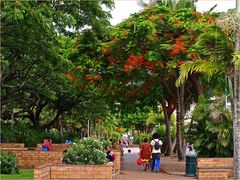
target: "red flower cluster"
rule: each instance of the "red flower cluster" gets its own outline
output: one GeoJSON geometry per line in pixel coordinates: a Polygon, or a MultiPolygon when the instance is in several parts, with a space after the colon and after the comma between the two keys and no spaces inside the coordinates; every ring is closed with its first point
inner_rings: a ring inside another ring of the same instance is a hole
{"type": "Polygon", "coordinates": [[[159,15],[159,19],[163,19],[163,14],[161,12],[159,15]]]}
{"type": "Polygon", "coordinates": [[[134,54],[130,54],[126,63],[124,66],[124,71],[128,73],[129,72],[130,72],[136,68],[140,66],[142,66],[144,59],[144,57],[142,56],[136,57],[134,54]]]}
{"type": "Polygon", "coordinates": [[[144,63],[145,68],[151,70],[155,68],[156,67],[154,63],[146,60],[144,63]]]}
{"type": "Polygon", "coordinates": [[[215,19],[211,18],[208,19],[204,22],[211,23],[215,22],[215,19]]]}
{"type": "Polygon", "coordinates": [[[133,55],[135,54],[130,54],[128,59],[125,65],[124,66],[124,71],[128,73],[129,72],[133,71],[135,68],[143,66],[147,69],[151,70],[155,68],[156,67],[154,63],[144,59],[144,57],[142,55],[137,57],[138,56],[133,55]]]}
{"type": "Polygon", "coordinates": [[[101,79],[101,75],[97,75],[89,74],[85,76],[85,79],[89,81],[90,84],[93,84],[95,80],[96,81],[99,81],[101,79]]]}
{"type": "Polygon", "coordinates": [[[197,54],[196,52],[192,52],[190,55],[191,58],[194,59],[196,58],[197,54]]]}
{"type": "Polygon", "coordinates": [[[137,92],[136,88],[135,90],[134,88],[132,91],[131,89],[130,95],[132,96],[136,96],[137,92]]]}
{"type": "Polygon", "coordinates": [[[197,34],[194,34],[190,35],[191,40],[195,39],[199,36],[197,34]]]}
{"type": "Polygon", "coordinates": [[[65,73],[65,76],[71,78],[74,82],[77,78],[76,75],[72,73],[65,73]]]}
{"type": "Polygon", "coordinates": [[[101,49],[101,53],[104,55],[108,55],[112,53],[112,50],[111,49],[106,51],[102,50],[101,49]]]}
{"type": "Polygon", "coordinates": [[[114,65],[115,63],[115,59],[112,57],[108,57],[109,63],[110,65],[114,65]]]}
{"type": "Polygon", "coordinates": [[[182,40],[184,36],[181,36],[177,38],[175,44],[173,44],[171,48],[172,50],[170,53],[170,55],[177,55],[181,53],[181,52],[183,53],[187,53],[187,49],[183,46],[185,45],[186,46],[188,45],[184,42],[180,40],[182,40]]]}

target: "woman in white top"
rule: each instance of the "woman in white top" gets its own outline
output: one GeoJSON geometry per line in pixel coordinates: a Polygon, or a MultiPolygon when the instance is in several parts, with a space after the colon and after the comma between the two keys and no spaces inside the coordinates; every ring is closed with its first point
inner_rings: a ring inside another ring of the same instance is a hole
{"type": "Polygon", "coordinates": [[[154,171],[154,168],[158,174],[159,170],[160,172],[160,161],[161,147],[163,143],[162,142],[159,138],[160,138],[160,136],[157,132],[153,134],[152,138],[153,138],[151,142],[152,152],[152,158],[151,167],[151,171],[154,171]],[[156,168],[155,166],[156,163],[156,168]]]}

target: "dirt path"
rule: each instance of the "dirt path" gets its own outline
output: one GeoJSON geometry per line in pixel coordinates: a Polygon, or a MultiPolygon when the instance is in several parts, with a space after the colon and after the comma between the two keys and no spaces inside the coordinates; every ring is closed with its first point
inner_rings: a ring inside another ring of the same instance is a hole
{"type": "Polygon", "coordinates": [[[151,172],[149,169],[146,173],[146,171],[143,171],[143,166],[138,166],[136,163],[138,156],[139,150],[140,149],[135,147],[133,148],[129,148],[131,149],[131,153],[127,153],[127,149],[125,149],[123,159],[121,166],[121,170],[120,174],[116,175],[115,175],[113,179],[137,180],[155,180],[159,179],[164,180],[192,180],[197,178],[195,177],[186,177],[184,176],[185,166],[185,162],[179,162],[175,159],[164,157],[161,158],[161,169],[160,173],[151,172]]]}

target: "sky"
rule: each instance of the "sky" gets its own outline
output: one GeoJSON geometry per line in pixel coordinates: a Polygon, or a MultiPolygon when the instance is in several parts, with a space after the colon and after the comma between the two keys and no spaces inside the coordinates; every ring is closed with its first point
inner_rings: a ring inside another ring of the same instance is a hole
{"type": "MultiPolygon", "coordinates": [[[[130,15],[130,14],[138,12],[143,9],[138,3],[139,0],[115,0],[115,9],[112,10],[112,17],[113,17],[110,21],[112,25],[115,25],[121,22],[125,19],[127,19],[130,15]]],[[[197,11],[199,11],[201,12],[210,10],[216,3],[217,5],[217,7],[213,10],[218,12],[222,11],[226,11],[231,8],[235,8],[236,2],[236,0],[198,0],[198,1],[196,4],[197,11]]],[[[144,2],[147,2],[149,0],[144,0],[144,2]]]]}

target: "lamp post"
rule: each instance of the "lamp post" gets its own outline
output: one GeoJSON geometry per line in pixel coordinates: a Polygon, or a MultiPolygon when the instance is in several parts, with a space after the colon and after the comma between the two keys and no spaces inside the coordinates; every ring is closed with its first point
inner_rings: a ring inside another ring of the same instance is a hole
{"type": "Polygon", "coordinates": [[[101,119],[98,119],[98,139],[100,139],[100,135],[101,123],[101,119]]]}
{"type": "MultiPolygon", "coordinates": [[[[234,69],[234,103],[233,124],[234,134],[233,132],[234,138],[234,179],[239,180],[240,178],[240,76],[238,68],[235,62],[234,69]]],[[[236,21],[235,40],[235,53],[238,53],[240,49],[239,47],[239,43],[240,39],[239,38],[240,30],[239,7],[240,0],[236,0],[236,16],[237,23],[236,21]]]]}

